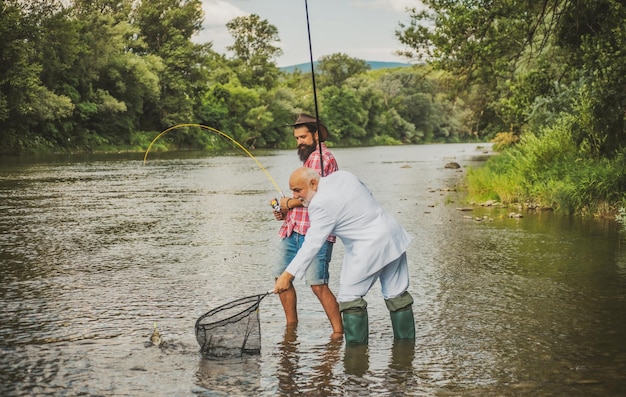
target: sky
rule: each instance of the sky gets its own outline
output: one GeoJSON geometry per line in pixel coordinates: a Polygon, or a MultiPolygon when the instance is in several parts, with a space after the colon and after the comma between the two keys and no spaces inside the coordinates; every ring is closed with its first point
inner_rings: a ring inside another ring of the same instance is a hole
{"type": "MultiPolygon", "coordinates": [[[[316,62],[321,56],[337,53],[342,53],[354,58],[370,61],[397,62],[409,62],[406,58],[394,55],[394,51],[402,50],[403,46],[394,35],[401,22],[406,24],[410,22],[407,7],[423,7],[419,0],[307,0],[313,58],[316,62]]],[[[233,44],[233,39],[226,27],[226,23],[236,17],[257,14],[262,20],[266,20],[277,28],[283,55],[276,59],[277,65],[281,67],[310,62],[311,54],[309,50],[305,0],[202,0],[204,13],[203,29],[193,41],[201,43],[212,42],[214,51],[224,54],[228,54],[226,47],[233,44]]]]}

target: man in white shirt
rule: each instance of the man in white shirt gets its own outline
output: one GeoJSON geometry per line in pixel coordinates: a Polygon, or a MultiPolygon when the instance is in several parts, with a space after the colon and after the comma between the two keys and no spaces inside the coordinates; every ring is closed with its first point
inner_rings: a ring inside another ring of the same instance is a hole
{"type": "Polygon", "coordinates": [[[300,200],[309,212],[310,226],[302,246],[295,257],[276,281],[274,292],[279,293],[287,290],[295,277],[302,278],[329,234],[341,238],[345,250],[339,290],[337,298],[342,316],[346,344],[366,344],[368,340],[368,326],[367,303],[363,298],[371,288],[376,280],[380,279],[384,300],[390,312],[395,339],[415,339],[415,329],[412,308],[413,299],[407,290],[409,283],[406,249],[412,239],[392,216],[387,213],[373,197],[368,188],[353,174],[340,170],[322,179],[314,170],[302,167],[292,173],[289,182],[294,198],[300,200]]]}

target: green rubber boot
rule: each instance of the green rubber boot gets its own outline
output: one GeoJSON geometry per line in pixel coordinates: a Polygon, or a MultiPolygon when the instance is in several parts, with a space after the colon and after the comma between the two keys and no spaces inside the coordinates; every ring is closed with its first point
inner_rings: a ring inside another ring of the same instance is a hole
{"type": "Polygon", "coordinates": [[[368,343],[368,322],[367,303],[362,297],[351,301],[339,303],[339,308],[342,315],[344,333],[346,345],[363,345],[368,343]]]}
{"type": "Polygon", "coordinates": [[[397,311],[390,312],[394,337],[396,339],[415,339],[415,325],[413,313],[412,309],[412,305],[410,305],[397,311]]]}
{"type": "Polygon", "coordinates": [[[390,313],[393,331],[395,339],[415,339],[415,325],[412,307],[414,301],[411,295],[405,291],[404,293],[396,297],[385,300],[386,305],[390,313]]]}
{"type": "Polygon", "coordinates": [[[342,313],[343,317],[343,325],[346,345],[364,345],[368,343],[368,335],[369,331],[368,326],[368,316],[367,309],[363,308],[362,309],[354,308],[345,311],[342,313]]]}

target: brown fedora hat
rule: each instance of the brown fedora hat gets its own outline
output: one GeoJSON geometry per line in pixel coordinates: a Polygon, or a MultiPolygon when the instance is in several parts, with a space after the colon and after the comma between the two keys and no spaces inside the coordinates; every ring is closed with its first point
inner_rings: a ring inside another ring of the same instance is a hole
{"type": "MultiPolygon", "coordinates": [[[[317,124],[318,120],[314,116],[304,113],[300,113],[296,119],[295,123],[288,125],[293,127],[302,125],[307,124],[311,124],[316,126],[317,129],[317,124]]],[[[328,137],[329,133],[325,125],[320,120],[319,123],[319,134],[318,134],[320,142],[324,142],[328,137]]]]}

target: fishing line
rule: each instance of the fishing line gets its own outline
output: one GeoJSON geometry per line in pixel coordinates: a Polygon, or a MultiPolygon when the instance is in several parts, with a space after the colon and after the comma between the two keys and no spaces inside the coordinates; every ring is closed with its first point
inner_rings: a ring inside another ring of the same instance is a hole
{"type": "Polygon", "coordinates": [[[179,128],[188,127],[197,127],[205,129],[216,133],[225,138],[229,140],[256,162],[261,169],[272,183],[277,191],[281,194],[281,198],[285,196],[273,178],[263,165],[243,146],[238,142],[230,136],[214,128],[207,126],[199,124],[180,124],[169,128],[165,130],[156,136],[152,141],[148,147],[144,155],[143,164],[146,164],[148,154],[153,144],[161,137],[167,133],[171,131],[179,128]]]}

